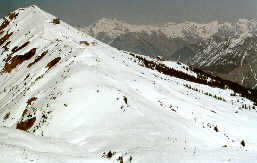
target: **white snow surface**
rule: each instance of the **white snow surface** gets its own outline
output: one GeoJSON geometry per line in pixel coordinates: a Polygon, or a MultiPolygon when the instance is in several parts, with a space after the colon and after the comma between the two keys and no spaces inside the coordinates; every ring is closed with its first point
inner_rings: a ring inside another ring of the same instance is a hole
{"type": "MultiPolygon", "coordinates": [[[[256,137],[257,125],[257,114],[255,109],[241,109],[242,104],[253,107],[253,102],[238,96],[231,96],[232,90],[224,90],[194,83],[165,75],[156,71],[140,66],[136,58],[100,42],[68,25],[61,21],[60,25],[51,23],[55,17],[34,6],[28,8],[16,10],[19,14],[16,19],[11,21],[4,31],[15,32],[8,40],[12,42],[7,46],[10,50],[4,51],[1,44],[0,69],[6,64],[5,60],[14,46],[20,46],[25,42],[30,41],[29,45],[12,55],[22,55],[33,48],[37,48],[36,55],[20,64],[9,73],[2,72],[0,76],[0,127],[0,163],[15,162],[38,162],[42,163],[51,162],[86,162],[90,163],[99,162],[119,162],[118,157],[122,156],[124,162],[142,163],[167,162],[234,162],[257,162],[257,141],[256,137]],[[32,117],[37,117],[34,125],[26,132],[15,129],[19,121],[24,122],[32,117]],[[29,68],[27,66],[38,56],[48,49],[48,54],[29,68]],[[61,57],[60,61],[48,70],[46,65],[56,57],[61,57]],[[116,152],[112,158],[105,158],[102,153],[110,151],[116,152]],[[224,101],[205,95],[206,92],[224,98],[224,101]],[[200,91],[194,91],[184,85],[188,85],[200,91]],[[243,139],[246,143],[245,148],[240,144],[243,139]],[[87,41],[88,46],[80,43],[80,41],[87,41]],[[32,97],[37,98],[28,104],[32,97]],[[218,132],[214,130],[216,125],[218,132]]],[[[182,71],[177,63],[164,61],[166,65],[182,71]]]]}

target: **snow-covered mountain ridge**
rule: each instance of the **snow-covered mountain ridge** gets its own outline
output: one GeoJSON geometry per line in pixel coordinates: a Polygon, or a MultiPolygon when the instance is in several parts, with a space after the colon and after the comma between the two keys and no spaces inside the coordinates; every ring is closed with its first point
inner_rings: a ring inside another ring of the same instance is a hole
{"type": "Polygon", "coordinates": [[[226,23],[221,23],[217,21],[213,21],[205,24],[196,23],[187,21],[188,22],[178,23],[170,22],[165,24],[141,25],[135,25],[129,24],[120,20],[112,19],[102,18],[95,23],[86,27],[80,27],[79,29],[94,36],[96,36],[102,33],[106,33],[110,38],[114,39],[119,36],[126,33],[131,32],[145,32],[149,34],[156,32],[160,32],[171,38],[175,38],[177,37],[182,38],[189,37],[186,35],[190,34],[203,39],[207,39],[216,34],[220,32],[224,32],[229,33],[229,32],[234,33],[239,36],[243,37],[245,36],[256,35],[257,27],[257,20],[253,19],[238,19],[237,23],[224,22],[226,23]]]}
{"type": "Polygon", "coordinates": [[[35,6],[19,9],[0,20],[0,82],[1,86],[0,91],[0,162],[121,162],[243,162],[256,162],[257,158],[256,151],[257,142],[253,133],[256,129],[257,114],[254,103],[256,99],[255,92],[244,88],[236,84],[209,75],[180,63],[160,60],[127,52],[123,52],[109,46],[81,32],[59,20],[35,6]]]}

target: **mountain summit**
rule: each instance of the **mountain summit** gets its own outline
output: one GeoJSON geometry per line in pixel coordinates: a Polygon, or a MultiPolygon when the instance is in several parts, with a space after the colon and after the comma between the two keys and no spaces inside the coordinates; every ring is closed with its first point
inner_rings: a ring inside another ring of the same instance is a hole
{"type": "Polygon", "coordinates": [[[61,20],[43,11],[34,5],[24,9],[19,9],[0,20],[0,71],[0,104],[0,162],[124,162],[129,163],[136,162],[226,162],[253,162],[257,160],[256,149],[257,142],[255,136],[257,118],[255,93],[238,85],[207,74],[178,62],[165,61],[118,50],[107,45],[85,34],[66,24],[61,20]]]}

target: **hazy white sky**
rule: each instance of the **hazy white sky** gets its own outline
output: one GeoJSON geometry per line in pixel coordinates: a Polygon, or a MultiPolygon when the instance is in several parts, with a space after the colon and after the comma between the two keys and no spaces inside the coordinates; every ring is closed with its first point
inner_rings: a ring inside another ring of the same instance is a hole
{"type": "Polygon", "coordinates": [[[83,25],[92,23],[103,17],[110,18],[116,18],[124,20],[130,23],[143,24],[152,24],[173,21],[179,22],[186,21],[206,22],[214,20],[225,21],[234,21],[240,18],[253,18],[257,19],[257,0],[0,0],[0,16],[4,16],[9,12],[17,8],[27,6],[33,3],[37,5],[41,8],[55,15],[60,17],[67,22],[76,25],[78,24],[83,25]]]}

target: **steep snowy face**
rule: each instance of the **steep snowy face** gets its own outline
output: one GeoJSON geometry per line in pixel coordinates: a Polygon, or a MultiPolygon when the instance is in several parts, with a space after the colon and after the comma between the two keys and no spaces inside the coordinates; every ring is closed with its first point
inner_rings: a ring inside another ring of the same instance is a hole
{"type": "Polygon", "coordinates": [[[225,162],[229,160],[237,162],[256,161],[256,148],[257,142],[252,132],[256,131],[257,114],[255,109],[256,93],[243,88],[238,85],[209,75],[178,62],[171,62],[139,55],[128,52],[121,52],[77,30],[35,6],[19,9],[0,20],[0,86],[0,148],[0,162],[70,162],[174,162],[225,162]],[[16,129],[26,131],[27,133],[15,130],[16,129]]]}
{"type": "MultiPolygon", "coordinates": [[[[0,58],[1,62],[1,74],[0,78],[1,86],[1,118],[3,119],[0,126],[13,127],[42,135],[45,135],[38,130],[48,123],[46,119],[53,113],[53,107],[56,107],[58,99],[64,98],[62,94],[68,95],[75,105],[74,98],[82,102],[85,96],[78,98],[71,93],[76,91],[76,87],[81,89],[81,93],[84,91],[82,87],[87,87],[87,81],[82,81],[91,75],[90,81],[94,83],[95,78],[102,73],[105,74],[104,68],[99,68],[104,72],[97,73],[98,62],[102,60],[98,55],[102,55],[107,58],[106,62],[108,63],[109,58],[119,52],[80,32],[59,20],[55,17],[41,10],[37,6],[32,6],[28,8],[17,10],[1,20],[1,54],[0,58]]],[[[62,103],[61,107],[65,108],[67,104],[62,103]]],[[[98,81],[105,81],[103,79],[98,81]]]]}

